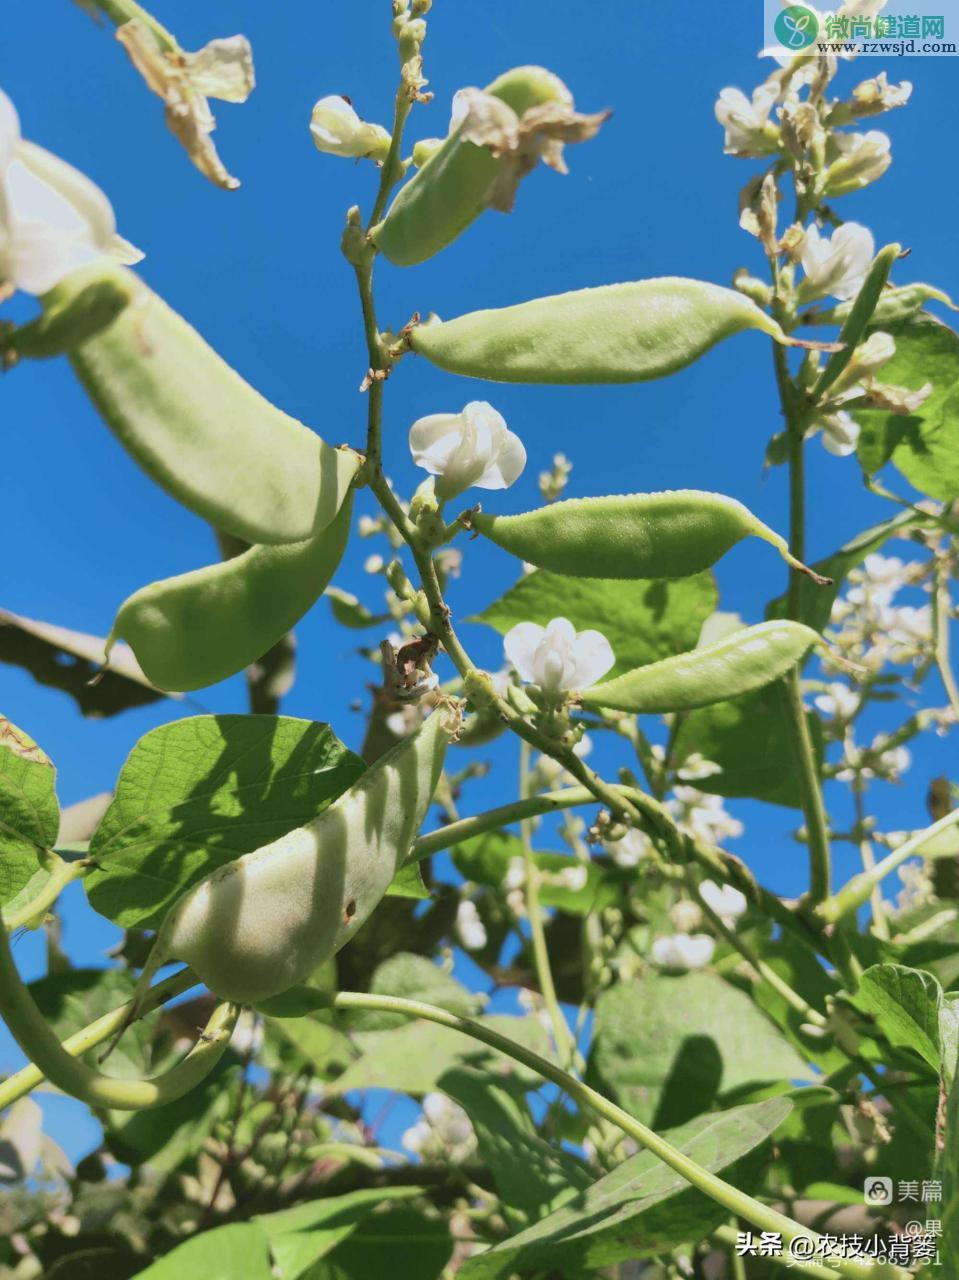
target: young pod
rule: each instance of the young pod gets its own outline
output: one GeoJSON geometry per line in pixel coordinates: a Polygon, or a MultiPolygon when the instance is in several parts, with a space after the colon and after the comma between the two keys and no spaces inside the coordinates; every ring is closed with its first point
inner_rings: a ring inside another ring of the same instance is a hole
{"type": "Polygon", "coordinates": [[[183,961],[220,997],[246,1004],[274,996],[305,980],[315,969],[338,951],[372,913],[405,860],[425,817],[440,776],[447,745],[460,726],[459,704],[448,702],[440,705],[417,731],[387,752],[346,792],[310,824],[217,869],[185,894],[166,917],[137,987],[140,1000],[156,970],[173,959],[183,961]]]}
{"type": "Polygon", "coordinates": [[[572,114],[572,98],[562,80],[541,67],[529,66],[507,71],[486,88],[484,95],[505,105],[501,121],[494,110],[489,110],[485,128],[486,146],[465,136],[474,131],[468,118],[464,118],[398,194],[384,220],[370,231],[370,240],[394,265],[408,266],[427,260],[457,238],[494,199],[498,175],[518,164],[510,149],[518,145],[524,114],[546,104],[555,103],[561,113],[572,114]],[[504,128],[508,136],[499,136],[504,128]]]}
{"type": "Polygon", "coordinates": [[[725,338],[748,329],[760,330],[782,344],[794,344],[777,322],[741,293],[706,282],[676,277],[661,278],[583,289],[498,309],[475,311],[446,322],[436,320],[413,328],[409,335],[410,348],[448,372],[494,381],[557,384],[627,383],[663,377],[687,366],[725,338]]]}
{"type": "Polygon", "coordinates": [[[801,623],[785,620],[766,622],[736,631],[716,643],[635,669],[582,692],[579,696],[583,706],[608,708],[633,713],[661,713],[691,710],[755,691],[783,676],[816,645],[823,643],[818,633],[801,623]]]}
{"type": "Polygon", "coordinates": [[[742,539],[753,534],[772,544],[792,567],[810,572],[790,554],[786,540],[759,520],[741,502],[723,495],[691,490],[563,500],[514,517],[471,513],[472,527],[511,554],[537,567],[572,576],[625,579],[686,577],[710,567],[742,539]]]}
{"type": "Polygon", "coordinates": [[[119,637],[130,643],[140,665],[152,683],[166,691],[184,692],[208,686],[239,672],[262,657],[298,621],[326,589],[340,561],[350,533],[352,493],[348,495],[334,521],[311,540],[279,546],[256,546],[229,560],[151,584],[130,596],[119,608],[107,646],[107,653],[119,637]]]}
{"type": "Polygon", "coordinates": [[[329,524],[340,509],[362,459],[355,452],[332,448],[312,431],[268,402],[230,367],[189,324],[132,273],[118,266],[100,264],[72,272],[43,298],[44,316],[13,334],[7,345],[21,355],[49,356],[65,351],[91,400],[118,440],[150,477],[185,506],[226,532],[252,543],[279,544],[306,540],[329,524]]]}

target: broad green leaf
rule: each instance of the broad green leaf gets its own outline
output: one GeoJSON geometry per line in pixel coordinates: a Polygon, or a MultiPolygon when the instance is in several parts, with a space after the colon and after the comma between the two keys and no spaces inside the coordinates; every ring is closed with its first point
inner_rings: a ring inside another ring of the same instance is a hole
{"type": "Polygon", "coordinates": [[[360,1223],[382,1204],[410,1198],[422,1194],[419,1187],[385,1187],[365,1189],[338,1196],[330,1196],[300,1204],[292,1208],[254,1217],[253,1221],[264,1230],[268,1238],[277,1280],[298,1280],[307,1273],[318,1260],[325,1256],[352,1233],[360,1223]]]}
{"type": "Polygon", "coordinates": [[[627,582],[599,579],[573,578],[540,569],[520,579],[506,594],[470,620],[487,624],[503,635],[519,622],[530,621],[544,625],[557,616],[566,616],[578,630],[600,627],[612,646],[616,662],[610,673],[615,676],[631,669],[695,647],[703,620],[716,609],[718,594],[712,574],[705,572],[686,579],[627,582]]]}
{"type": "Polygon", "coordinates": [[[955,1042],[955,1028],[950,1026],[951,1010],[944,1007],[943,991],[937,979],[929,973],[897,964],[872,965],[863,974],[859,989],[849,1000],[858,1009],[874,1018],[879,1030],[894,1047],[911,1049],[922,1057],[935,1072],[940,1073],[944,1070],[943,1029],[951,1041],[955,1042]]]}
{"type": "MultiPolygon", "coordinates": [[[[943,1203],[937,1215],[941,1218],[943,1231],[942,1241],[944,1254],[941,1260],[947,1269],[945,1274],[959,1274],[959,1059],[954,1055],[951,1062],[952,1081],[945,1107],[945,1130],[936,1174],[943,1180],[943,1203]]],[[[953,997],[954,1006],[959,997],[953,997]]]]}
{"type": "Polygon", "coordinates": [[[634,982],[609,989],[600,996],[596,1006],[596,1030],[589,1071],[620,1103],[644,1122],[659,1125],[677,1124],[710,1108],[718,1097],[749,1084],[788,1080],[809,1080],[812,1076],[807,1063],[745,993],[711,972],[673,976],[650,972],[634,982]]]}
{"type": "Polygon", "coordinates": [[[197,1233],[138,1274],[136,1280],[274,1280],[270,1262],[267,1236],[261,1227],[253,1223],[236,1223],[197,1233]]]}
{"type": "MultiPolygon", "coordinates": [[[[465,1280],[503,1280],[516,1274],[597,1275],[599,1269],[625,1260],[665,1252],[685,1242],[702,1240],[724,1220],[724,1210],[650,1153],[642,1151],[574,1197],[555,1212],[510,1239],[468,1260],[458,1274],[465,1280]]],[[[675,1147],[708,1171],[718,1174],[760,1147],[789,1114],[792,1105],[785,1099],[774,1099],[698,1118],[663,1135],[675,1147]]]]}
{"type": "Polygon", "coordinates": [[[327,724],[286,717],[228,715],[194,717],[170,723],[145,735],[134,748],[121,771],[113,801],[91,841],[90,854],[98,866],[84,880],[92,907],[124,927],[157,927],[167,909],[189,887],[217,867],[266,844],[317,816],[363,773],[363,763],[342,745],[327,724]]]}
{"type": "MultiPolygon", "coordinates": [[[[832,585],[819,586],[809,577],[801,576],[799,580],[799,597],[798,620],[821,632],[828,624],[833,604],[849,571],[862,563],[866,556],[880,550],[890,538],[907,536],[910,528],[922,522],[922,518],[912,511],[904,511],[891,519],[863,531],[834,553],[816,562],[812,567],[819,575],[833,579],[832,585]]],[[[768,618],[787,617],[787,595],[783,594],[770,602],[765,613],[768,618]]]]}
{"type": "Polygon", "coordinates": [[[508,1222],[516,1228],[535,1222],[590,1185],[593,1177],[580,1160],[560,1147],[551,1145],[538,1135],[525,1100],[491,1074],[459,1067],[447,1073],[438,1081],[440,1089],[465,1109],[476,1133],[480,1158],[489,1167],[508,1222]]]}
{"type": "Polygon", "coordinates": [[[419,900],[429,900],[432,896],[423,879],[422,870],[418,862],[412,862],[400,868],[387,890],[387,896],[419,900]]]}
{"type": "Polygon", "coordinates": [[[877,372],[878,381],[917,390],[928,382],[932,384],[932,394],[910,415],[898,415],[876,410],[859,410],[854,413],[862,428],[857,453],[866,472],[875,473],[890,461],[919,491],[933,498],[950,502],[959,492],[959,336],[947,325],[924,312],[899,323],[883,327],[895,338],[896,354],[877,372]]]}
{"type": "MultiPolygon", "coordinates": [[[[619,896],[615,883],[597,862],[593,861],[581,869],[587,874],[582,888],[572,888],[560,881],[564,871],[578,874],[582,865],[570,856],[557,853],[539,852],[534,857],[543,878],[539,894],[543,905],[579,915],[585,915],[612,905],[619,896]]],[[[452,858],[455,866],[466,879],[494,887],[502,886],[511,861],[524,855],[519,838],[504,831],[493,831],[463,842],[452,849],[452,858]]]]}
{"type": "Polygon", "coordinates": [[[106,639],[22,616],[0,609],[0,661],[25,669],[39,684],[67,692],[76,702],[83,715],[94,717],[110,716],[127,709],[145,705],[166,697],[177,697],[155,689],[142,672],[128,646],[120,642],[114,649],[109,670],[102,671],[106,639]]]}
{"type": "MultiPolygon", "coordinates": [[[[354,1040],[363,1055],[329,1086],[330,1091],[341,1095],[353,1090],[375,1088],[391,1089],[418,1096],[435,1090],[441,1076],[453,1067],[467,1064],[513,1076],[517,1081],[539,1083],[539,1077],[513,1060],[460,1032],[428,1022],[412,1022],[393,1030],[356,1033],[354,1040]]],[[[476,1020],[545,1057],[550,1053],[549,1035],[537,1018],[494,1015],[476,1020]]]]}
{"type": "Polygon", "coordinates": [[[10,901],[31,879],[40,868],[39,857],[55,843],[59,825],[59,807],[56,794],[56,771],[51,761],[34,740],[0,714],[0,904],[10,901]]]}
{"type": "Polygon", "coordinates": [[[268,1015],[268,1027],[280,1036],[299,1064],[308,1067],[317,1078],[324,1081],[329,1077],[337,1075],[353,1061],[355,1054],[346,1036],[330,1024],[330,1016],[328,1012],[302,1013],[286,1017],[268,1015]]]}
{"type": "Polygon", "coordinates": [[[362,1224],[329,1255],[309,1271],[309,1280],[439,1280],[452,1254],[454,1243],[446,1221],[407,1206],[396,1206],[366,1218],[362,1224]]]}
{"type": "MultiPolygon", "coordinates": [[[[133,976],[124,969],[74,969],[51,973],[30,984],[31,995],[59,1040],[63,1040],[124,1003],[131,998],[134,986],[133,976]]],[[[125,1078],[138,1078],[150,1073],[149,1048],[156,1016],[134,1023],[124,1034],[110,1058],[109,1074],[125,1078]]],[[[85,1056],[90,1065],[95,1065],[100,1050],[94,1050],[85,1056]]]]}
{"type": "MultiPolygon", "coordinates": [[[[418,1000],[432,1004],[461,1016],[474,1016],[479,1012],[480,1004],[478,997],[427,957],[408,952],[402,952],[381,963],[373,974],[370,985],[370,993],[418,1000]]],[[[402,1015],[375,1011],[353,1011],[349,1019],[351,1029],[366,1031],[383,1030],[406,1025],[409,1020],[402,1015]]]]}
{"type": "MultiPolygon", "coordinates": [[[[790,735],[779,688],[772,686],[752,694],[691,712],[684,716],[678,730],[673,750],[673,763],[678,766],[695,752],[720,766],[718,772],[696,780],[695,786],[702,791],[729,797],[748,797],[792,807],[801,807],[790,735]]],[[[807,719],[817,759],[821,763],[823,755],[822,729],[818,716],[810,712],[807,719]]]]}

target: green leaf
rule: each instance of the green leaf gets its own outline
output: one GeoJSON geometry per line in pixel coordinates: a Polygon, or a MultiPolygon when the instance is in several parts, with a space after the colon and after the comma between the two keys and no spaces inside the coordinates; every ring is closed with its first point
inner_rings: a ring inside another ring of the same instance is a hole
{"type": "MultiPolygon", "coordinates": [[[[694,711],[684,716],[677,732],[672,755],[673,764],[678,768],[691,754],[698,753],[719,766],[719,772],[697,779],[695,785],[700,791],[730,797],[748,797],[796,808],[800,807],[800,797],[789,729],[778,687],[773,686],[745,696],[694,711]]],[[[820,766],[823,758],[823,737],[819,717],[810,711],[807,720],[817,761],[820,766]]]]}
{"type": "Polygon", "coordinates": [[[944,1252],[942,1262],[948,1269],[945,1273],[959,1274],[959,1061],[954,1053],[951,1064],[952,1081],[945,1107],[945,1130],[937,1174],[943,1179],[943,1203],[938,1214],[942,1221],[943,1234],[941,1238],[944,1252]]]}
{"type": "Polygon", "coordinates": [[[612,646],[616,662],[610,674],[615,676],[631,669],[695,647],[703,620],[715,610],[719,595],[712,574],[705,572],[686,579],[627,582],[601,579],[573,578],[540,569],[520,579],[507,593],[470,621],[483,622],[503,635],[519,622],[531,621],[545,626],[553,617],[566,616],[577,630],[600,627],[612,646]]]}
{"type": "MultiPolygon", "coordinates": [[[[341,1095],[352,1090],[374,1088],[391,1089],[419,1097],[436,1089],[440,1077],[455,1066],[467,1064],[511,1076],[521,1082],[539,1083],[539,1077],[513,1060],[457,1031],[427,1022],[412,1022],[393,1030],[356,1033],[354,1039],[363,1054],[330,1087],[330,1091],[341,1095]]],[[[543,1056],[550,1054],[549,1036],[537,1018],[494,1015],[477,1019],[480,1024],[487,1026],[543,1056]]]]}
{"type": "Polygon", "coordinates": [[[872,965],[863,975],[856,995],[847,997],[856,1008],[874,1018],[879,1030],[893,1046],[913,1050],[938,1074],[944,1070],[943,1043],[943,1029],[952,1040],[956,1033],[949,1025],[951,1010],[945,1008],[942,988],[937,979],[929,973],[897,964],[872,965]]]}
{"type": "Polygon", "coordinates": [[[216,1280],[221,1277],[231,1280],[273,1280],[269,1256],[267,1236],[260,1226],[252,1223],[236,1223],[196,1234],[138,1274],[136,1280],[216,1280]]]}
{"type": "MultiPolygon", "coordinates": [[[[462,1280],[496,1280],[517,1274],[596,1275],[599,1269],[625,1260],[665,1252],[681,1244],[702,1239],[724,1219],[725,1211],[650,1153],[643,1150],[557,1210],[514,1237],[466,1261],[459,1273],[462,1280]]],[[[785,1099],[773,1099],[696,1119],[663,1135],[674,1146],[709,1172],[720,1173],[760,1147],[790,1112],[791,1104],[785,1099]]]]}
{"type": "Polygon", "coordinates": [[[878,381],[917,390],[929,381],[933,391],[912,415],[897,415],[878,410],[853,411],[862,428],[857,452],[864,469],[872,475],[890,460],[912,485],[929,497],[950,502],[959,492],[959,334],[928,313],[921,313],[902,322],[884,327],[895,339],[896,354],[877,374],[878,381]]]}
{"type": "Polygon", "coordinates": [[[156,927],[171,904],[190,886],[216,868],[279,837],[316,817],[363,773],[363,762],[341,744],[327,724],[286,717],[228,715],[192,717],[166,725],[143,736],[121,770],[114,799],[91,841],[90,854],[98,866],[84,880],[92,907],[124,927],[156,927]]]}
{"type": "Polygon", "coordinates": [[[110,716],[127,709],[149,704],[169,695],[157,690],[145,677],[128,646],[120,642],[113,650],[109,670],[102,670],[106,640],[102,638],[22,616],[0,609],[0,661],[24,669],[40,684],[63,691],[74,699],[84,716],[110,716]]]}
{"type": "Polygon", "coordinates": [[[418,862],[412,862],[400,868],[387,890],[387,896],[419,900],[429,900],[432,896],[423,879],[422,870],[418,862]]]}
{"type": "Polygon", "coordinates": [[[446,1222],[412,1208],[397,1206],[368,1217],[351,1235],[309,1273],[309,1280],[438,1280],[453,1252],[453,1240],[446,1222]]]}
{"type": "MultiPolygon", "coordinates": [[[[585,915],[613,904],[619,897],[615,884],[599,863],[592,861],[582,868],[587,874],[583,888],[569,888],[557,879],[565,871],[576,870],[583,865],[568,855],[538,851],[535,856],[536,865],[544,876],[540,889],[540,898],[544,906],[556,908],[577,915],[585,915]]],[[[469,839],[454,847],[451,854],[455,866],[465,878],[474,882],[498,888],[502,885],[511,861],[523,857],[522,844],[518,837],[503,831],[494,831],[469,839]]]]}
{"type": "MultiPolygon", "coordinates": [[[[822,632],[828,624],[833,604],[849,571],[862,563],[866,556],[880,550],[890,538],[908,536],[909,529],[922,522],[922,518],[910,510],[901,513],[860,533],[835,552],[811,566],[818,575],[833,579],[832,585],[819,586],[809,577],[801,576],[799,580],[799,595],[798,620],[822,632]]],[[[787,594],[783,593],[767,606],[766,614],[768,618],[787,617],[787,594]]]]}
{"type": "MultiPolygon", "coordinates": [[[[355,1054],[347,1037],[330,1023],[329,1010],[312,1013],[296,1013],[286,1016],[268,1015],[268,1027],[280,1036],[299,1064],[308,1067],[317,1078],[324,1081],[337,1075],[353,1061],[355,1054]]],[[[283,1001],[284,996],[275,997],[277,1003],[283,1001]]]]}
{"type": "MultiPolygon", "coordinates": [[[[372,994],[392,996],[423,1001],[464,1017],[474,1016],[479,1012],[480,1004],[478,997],[427,957],[408,952],[401,952],[380,964],[372,975],[370,990],[372,994]]],[[[402,1015],[381,1011],[351,1011],[349,1022],[351,1029],[362,1031],[378,1031],[407,1025],[410,1020],[402,1015]]]]}
{"type": "Polygon", "coordinates": [[[39,870],[39,856],[54,845],[59,825],[59,806],[56,794],[56,771],[51,761],[34,740],[0,714],[0,904],[10,901],[39,870]]]}
{"type": "Polygon", "coordinates": [[[609,989],[600,996],[596,1006],[596,1034],[590,1061],[590,1073],[641,1121],[658,1126],[679,1123],[710,1108],[718,1097],[749,1084],[813,1078],[807,1063],[745,993],[709,972],[671,976],[650,972],[634,982],[609,989]]]}
{"type": "Polygon", "coordinates": [[[476,1133],[480,1158],[489,1167],[508,1222],[515,1228],[535,1222],[590,1185],[593,1177],[579,1159],[542,1139],[537,1132],[524,1099],[494,1077],[468,1068],[459,1068],[446,1073],[438,1082],[440,1089],[465,1109],[476,1133]]]}
{"type": "Polygon", "coordinates": [[[422,1194],[419,1187],[385,1187],[359,1190],[343,1195],[326,1197],[301,1204],[292,1208],[254,1217],[253,1221],[263,1229],[268,1237],[277,1280],[297,1280],[352,1233],[361,1222],[383,1203],[410,1198],[422,1194]]]}

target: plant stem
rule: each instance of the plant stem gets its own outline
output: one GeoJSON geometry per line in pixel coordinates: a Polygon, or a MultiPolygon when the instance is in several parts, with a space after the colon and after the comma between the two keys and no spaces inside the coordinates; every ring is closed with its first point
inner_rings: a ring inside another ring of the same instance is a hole
{"type": "MultiPolygon", "coordinates": [[[[694,1186],[736,1215],[759,1229],[781,1235],[786,1246],[801,1237],[823,1248],[821,1237],[770,1207],[747,1195],[706,1169],[588,1085],[544,1058],[486,1025],[416,1000],[362,993],[344,992],[330,997],[330,1003],[337,1009],[360,1009],[398,1013],[408,1017],[421,1018],[469,1036],[510,1057],[561,1088],[574,1100],[616,1126],[694,1186]]],[[[830,1271],[801,1262],[793,1264],[797,1273],[816,1277],[841,1275],[853,1280],[908,1280],[907,1273],[896,1267],[882,1265],[875,1267],[837,1256],[835,1269],[830,1271]]]]}
{"type": "MultiPolygon", "coordinates": [[[[861,773],[857,773],[853,780],[853,790],[856,816],[855,836],[864,870],[867,874],[875,869],[876,863],[871,842],[868,837],[865,821],[864,796],[865,784],[861,773]]],[[[881,888],[877,883],[871,894],[871,907],[874,933],[881,939],[888,941],[891,935],[881,888]]]]}
{"type": "Polygon", "coordinates": [[[950,619],[951,601],[948,584],[948,574],[943,565],[941,560],[937,559],[935,571],[932,601],[933,607],[935,654],[936,664],[951,707],[955,716],[959,721],[959,690],[950,660],[950,619]]]}
{"type": "MultiPolygon", "coordinates": [[[[40,1072],[59,1088],[93,1107],[137,1111],[164,1105],[177,1099],[190,1091],[212,1071],[228,1046],[239,1012],[239,1006],[224,1002],[217,1005],[197,1043],[182,1061],[155,1079],[134,1080],[114,1078],[98,1072],[77,1059],[56,1037],[21,980],[14,962],[6,930],[0,929],[0,1012],[16,1042],[40,1072]]],[[[124,1023],[120,1017],[113,1023],[117,1031],[124,1023]]]]}
{"type": "Polygon", "coordinates": [[[818,905],[814,914],[823,924],[834,924],[847,915],[856,911],[867,902],[874,889],[882,880],[910,857],[920,852],[923,846],[938,835],[959,823],[959,809],[956,809],[927,828],[915,834],[871,869],[853,877],[842,889],[818,905]]]}
{"type": "Polygon", "coordinates": [[[810,898],[813,903],[821,902],[829,896],[831,889],[831,854],[827,822],[816,761],[802,700],[799,669],[795,667],[784,679],[781,686],[783,702],[792,728],[791,741],[807,835],[810,867],[810,898]]]}
{"type": "Polygon", "coordinates": [[[93,0],[102,13],[118,26],[133,20],[139,20],[153,33],[162,49],[166,52],[175,53],[180,52],[180,46],[173,35],[135,0],[93,0]]]}
{"type": "MultiPolygon", "coordinates": [[[[540,872],[533,853],[531,820],[525,819],[520,822],[521,843],[525,870],[525,895],[536,976],[553,1032],[553,1036],[560,1062],[568,1067],[574,1063],[578,1071],[586,1066],[580,1061],[576,1044],[557,997],[543,922],[542,907],[539,894],[540,884],[540,872]]],[[[521,800],[529,797],[530,749],[528,742],[520,742],[519,786],[521,800]]]]}
{"type": "MultiPolygon", "coordinates": [[[[124,1025],[134,1004],[131,1000],[97,1019],[63,1041],[61,1047],[63,1052],[73,1057],[78,1057],[101,1044],[124,1025]]],[[[152,988],[144,999],[137,1016],[141,1017],[196,985],[198,980],[189,969],[183,969],[152,988]]],[[[46,1077],[39,1065],[32,1062],[0,1083],[0,1110],[10,1105],[44,1082],[46,1077]]]]}
{"type": "Polygon", "coordinates": [[[67,885],[84,875],[91,865],[87,859],[68,861],[50,851],[46,860],[50,875],[35,897],[15,911],[3,914],[3,924],[8,934],[22,927],[30,929],[39,928],[45,915],[67,885]]]}

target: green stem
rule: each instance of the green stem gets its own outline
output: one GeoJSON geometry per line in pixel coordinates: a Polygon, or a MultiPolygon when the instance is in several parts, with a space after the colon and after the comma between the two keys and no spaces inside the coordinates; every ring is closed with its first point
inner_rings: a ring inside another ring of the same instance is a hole
{"type": "Polygon", "coordinates": [[[17,1043],[35,1066],[54,1085],[93,1107],[137,1111],[164,1105],[183,1096],[209,1075],[227,1048],[239,1013],[239,1007],[228,1003],[218,1004],[197,1043],[180,1063],[155,1079],[126,1080],[107,1076],[78,1061],[55,1036],[18,974],[6,931],[0,928],[0,1013],[17,1043]]]}
{"type": "Polygon", "coordinates": [[[47,857],[47,866],[50,871],[49,877],[35,897],[15,911],[3,914],[3,924],[8,934],[21,927],[31,929],[38,928],[49,910],[67,885],[84,875],[91,865],[87,859],[68,861],[51,852],[47,857]]]}
{"type": "MultiPolygon", "coordinates": [[[[124,1025],[133,1007],[132,1000],[103,1015],[62,1042],[62,1049],[71,1056],[78,1057],[103,1043],[124,1025]]],[[[197,984],[198,978],[188,969],[184,969],[151,988],[137,1016],[145,1016],[156,1008],[182,994],[197,984]]],[[[46,1077],[37,1064],[32,1062],[0,1083],[0,1111],[41,1085],[46,1077]]]]}
{"type": "MultiPolygon", "coordinates": [[[[591,1087],[551,1062],[486,1025],[416,1000],[362,993],[344,992],[329,998],[334,1008],[397,1013],[409,1017],[420,1018],[469,1036],[506,1055],[562,1089],[574,1100],[616,1126],[698,1189],[734,1214],[761,1230],[774,1232],[781,1235],[786,1245],[801,1237],[823,1247],[821,1238],[814,1232],[739,1190],[697,1163],[670,1143],[591,1087]]],[[[797,1273],[813,1276],[844,1276],[852,1280],[908,1280],[907,1273],[896,1267],[863,1265],[854,1260],[837,1258],[834,1271],[809,1270],[809,1264],[797,1262],[794,1268],[797,1273]]]]}
{"type": "MultiPolygon", "coordinates": [[[[577,1047],[557,997],[543,923],[542,907],[540,899],[540,872],[533,853],[531,820],[525,819],[520,822],[521,844],[526,877],[525,896],[536,977],[551,1024],[555,1045],[561,1062],[566,1065],[575,1064],[579,1071],[586,1065],[580,1062],[577,1047]]],[[[519,775],[521,799],[527,799],[529,792],[530,746],[521,741],[519,775]]]]}
{"type": "Polygon", "coordinates": [[[176,53],[180,52],[180,47],[175,37],[135,0],[93,0],[103,14],[118,26],[133,20],[138,20],[145,24],[154,35],[164,52],[176,53]]]}
{"type": "Polygon", "coordinates": [[[934,577],[933,602],[935,661],[951,707],[955,716],[959,719],[959,690],[950,660],[950,611],[951,601],[948,585],[948,576],[941,562],[937,561],[934,577]]]}
{"type": "MultiPolygon", "coordinates": [[[[764,1261],[810,1277],[814,1280],[836,1280],[837,1274],[843,1274],[835,1269],[811,1262],[798,1263],[786,1255],[778,1257],[774,1256],[767,1257],[764,1261]]],[[[737,1243],[738,1233],[736,1229],[730,1226],[721,1226],[712,1233],[712,1238],[734,1251],[737,1243]]],[[[878,1271],[873,1273],[878,1280],[883,1273],[878,1271]]],[[[743,1270],[733,1275],[746,1275],[743,1270]]],[[[739,1256],[738,1261],[742,1267],[743,1259],[739,1256]]]]}
{"type": "Polygon", "coordinates": [[[959,808],[923,830],[915,834],[871,869],[854,877],[837,893],[819,904],[814,914],[823,924],[833,924],[862,907],[869,899],[872,892],[881,881],[910,857],[920,852],[923,846],[938,835],[959,823],[959,808]]]}
{"type": "MultiPolygon", "coordinates": [[[[868,837],[865,818],[864,797],[865,783],[861,773],[856,773],[853,782],[853,788],[856,816],[856,838],[864,870],[868,873],[874,871],[876,863],[871,842],[868,837]]],[[[874,931],[877,937],[885,941],[890,939],[890,929],[880,886],[877,884],[871,895],[871,907],[874,931]]]]}
{"type": "Polygon", "coordinates": [[[821,902],[830,895],[831,887],[831,853],[827,821],[816,760],[802,699],[799,670],[795,667],[784,679],[781,686],[784,704],[792,729],[791,741],[807,835],[810,869],[810,898],[813,903],[821,902]]]}

